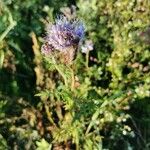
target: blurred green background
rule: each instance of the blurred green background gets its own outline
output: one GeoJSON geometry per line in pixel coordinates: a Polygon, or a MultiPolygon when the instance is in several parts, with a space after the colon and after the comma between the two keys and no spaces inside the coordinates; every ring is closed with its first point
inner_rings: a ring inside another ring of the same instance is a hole
{"type": "MultiPolygon", "coordinates": [[[[111,117],[117,116],[114,121],[104,121],[103,125],[99,133],[102,137],[102,149],[118,150],[122,149],[127,150],[146,150],[150,149],[150,44],[150,34],[149,30],[150,22],[150,0],[144,0],[68,0],[60,1],[58,0],[0,0],[0,140],[0,149],[5,150],[5,149],[24,150],[37,149],[41,150],[47,149],[52,147],[51,142],[52,136],[50,133],[42,134],[47,127],[47,124],[40,124],[44,117],[45,110],[39,108],[41,99],[35,96],[38,92],[46,89],[50,89],[50,80],[49,73],[42,64],[42,59],[40,54],[40,50],[45,34],[45,22],[52,21],[58,14],[63,13],[69,16],[72,12],[84,22],[86,30],[85,38],[93,40],[94,46],[94,50],[90,52],[90,57],[98,60],[95,62],[91,59],[89,62],[90,68],[89,77],[90,86],[98,91],[100,97],[107,97],[126,91],[127,98],[123,94],[117,99],[124,103],[120,106],[117,102],[117,110],[104,110],[110,115],[101,118],[106,119],[111,115],[111,117]],[[131,116],[129,120],[127,116],[131,116]]],[[[95,150],[97,148],[87,147],[79,149],[95,150]]],[[[81,61],[80,65],[84,60],[84,55],[80,53],[81,61]]],[[[69,149],[75,149],[73,147],[69,149]]]]}

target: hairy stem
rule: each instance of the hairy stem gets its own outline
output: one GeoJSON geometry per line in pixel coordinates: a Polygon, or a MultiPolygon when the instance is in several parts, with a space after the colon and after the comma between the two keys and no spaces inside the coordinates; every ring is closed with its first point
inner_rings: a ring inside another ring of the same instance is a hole
{"type": "Polygon", "coordinates": [[[59,73],[62,77],[64,81],[66,87],[68,87],[68,84],[66,76],[64,74],[58,65],[57,65],[54,57],[52,57],[53,63],[55,67],[55,68],[59,73]]]}
{"type": "Polygon", "coordinates": [[[71,72],[71,90],[73,91],[75,83],[75,80],[74,73],[73,69],[69,67],[69,68],[71,72]]]}

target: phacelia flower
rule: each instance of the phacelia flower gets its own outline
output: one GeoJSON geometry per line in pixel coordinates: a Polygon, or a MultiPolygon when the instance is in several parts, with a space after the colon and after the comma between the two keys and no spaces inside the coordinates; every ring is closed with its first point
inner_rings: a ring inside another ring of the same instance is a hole
{"type": "Polygon", "coordinates": [[[81,51],[82,53],[86,53],[93,50],[93,44],[92,40],[86,40],[84,45],[81,47],[81,51]]]}
{"type": "Polygon", "coordinates": [[[61,52],[65,52],[68,48],[73,47],[73,48],[77,48],[81,40],[83,39],[84,35],[84,27],[82,22],[76,19],[72,20],[67,19],[65,16],[61,16],[57,18],[54,24],[48,24],[46,29],[47,35],[45,38],[45,42],[42,47],[42,53],[47,54],[51,53],[51,51],[56,50],[60,51],[61,52]]]}

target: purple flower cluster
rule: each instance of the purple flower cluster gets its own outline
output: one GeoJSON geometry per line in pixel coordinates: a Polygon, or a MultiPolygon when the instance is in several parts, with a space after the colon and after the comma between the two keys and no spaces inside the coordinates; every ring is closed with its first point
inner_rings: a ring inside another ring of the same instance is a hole
{"type": "Polygon", "coordinates": [[[45,42],[42,47],[42,53],[47,54],[51,52],[53,50],[57,50],[61,52],[65,52],[66,49],[70,47],[74,47],[77,48],[79,44],[79,42],[83,39],[84,33],[84,27],[82,22],[78,20],[68,20],[65,16],[61,16],[56,19],[55,24],[48,24],[47,29],[46,27],[47,35],[45,38],[45,42]]]}

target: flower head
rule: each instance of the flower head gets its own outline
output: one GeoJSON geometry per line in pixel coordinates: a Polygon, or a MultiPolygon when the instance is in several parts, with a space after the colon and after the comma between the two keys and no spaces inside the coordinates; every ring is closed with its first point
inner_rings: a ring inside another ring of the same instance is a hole
{"type": "Polygon", "coordinates": [[[93,50],[93,42],[90,40],[86,40],[85,43],[81,48],[82,53],[86,53],[93,50]]]}
{"type": "Polygon", "coordinates": [[[57,18],[54,24],[48,24],[47,29],[46,27],[47,35],[45,39],[46,47],[45,44],[42,46],[42,51],[45,55],[46,54],[50,52],[55,49],[61,52],[64,52],[67,48],[72,47],[78,47],[79,43],[83,38],[84,34],[84,27],[82,22],[78,20],[71,20],[67,19],[65,16],[61,16],[57,18]]]}

